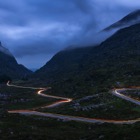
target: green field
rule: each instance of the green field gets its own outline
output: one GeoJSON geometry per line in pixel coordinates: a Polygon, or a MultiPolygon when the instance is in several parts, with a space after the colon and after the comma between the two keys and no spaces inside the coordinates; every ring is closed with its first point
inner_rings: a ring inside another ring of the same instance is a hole
{"type": "Polygon", "coordinates": [[[140,138],[139,130],[140,128],[140,123],[138,123],[130,125],[123,125],[103,124],[90,124],[86,123],[70,122],[63,122],[59,120],[55,120],[41,117],[28,116],[28,117],[24,116],[14,115],[9,115],[1,119],[0,128],[0,139],[5,140],[13,139],[28,140],[79,140],[95,140],[99,139],[104,140],[113,140],[111,139],[118,140],[139,140],[140,138]]]}
{"type": "Polygon", "coordinates": [[[4,100],[6,103],[2,105],[1,103],[1,106],[7,110],[11,110],[24,109],[31,109],[33,108],[45,106],[50,104],[58,100],[50,98],[45,98],[40,96],[37,94],[37,90],[29,89],[24,89],[12,87],[7,87],[6,85],[2,85],[0,89],[0,93],[1,93],[7,96],[7,99],[4,100]]]}
{"type": "MultiPolygon", "coordinates": [[[[1,99],[0,107],[1,105],[0,122],[0,139],[5,140],[13,139],[28,140],[61,140],[95,140],[99,139],[104,140],[112,140],[112,139],[116,140],[120,139],[124,140],[134,140],[132,139],[139,140],[140,138],[139,131],[140,127],[140,123],[131,124],[127,125],[119,124],[121,125],[109,124],[97,124],[83,123],[71,121],[65,121],[57,119],[52,119],[44,117],[30,116],[24,116],[16,114],[8,114],[6,110],[29,109],[39,107],[50,104],[58,100],[50,98],[45,98],[37,95],[37,90],[27,89],[23,89],[11,87],[7,87],[6,85],[1,85],[0,93],[6,95],[6,99],[1,99]]],[[[63,114],[67,115],[89,117],[93,118],[114,119],[119,120],[123,119],[127,120],[128,119],[134,119],[139,118],[140,114],[140,107],[134,104],[128,102],[112,95],[112,94],[108,92],[104,92],[98,93],[96,92],[91,94],[92,97],[88,99],[84,99],[84,96],[78,96],[74,98],[73,102],[64,104],[55,108],[46,109],[42,109],[38,108],[37,110],[43,112],[49,112],[63,114]],[[95,108],[93,108],[86,110],[81,109],[92,105],[100,105],[95,108]],[[78,101],[80,108],[79,110],[75,110],[74,106],[78,101]]],[[[44,93],[53,95],[53,92],[49,91],[44,93]]]]}
{"type": "Polygon", "coordinates": [[[98,96],[88,100],[80,101],[79,104],[80,104],[77,108],[79,109],[75,109],[74,106],[76,100],[75,100],[71,103],[66,104],[59,107],[47,109],[39,109],[39,111],[45,112],[49,112],[63,114],[67,115],[67,114],[76,116],[89,117],[94,118],[111,119],[115,119],[119,120],[124,119],[126,120],[131,119],[135,119],[140,117],[140,106],[134,104],[130,102],[124,100],[112,95],[111,93],[100,93],[102,94],[98,94],[98,96]],[[90,109],[90,106],[94,106],[92,107],[90,109]]]}

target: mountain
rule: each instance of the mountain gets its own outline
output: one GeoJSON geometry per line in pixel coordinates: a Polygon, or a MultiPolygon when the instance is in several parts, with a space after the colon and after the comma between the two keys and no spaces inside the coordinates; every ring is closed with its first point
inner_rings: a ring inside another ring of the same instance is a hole
{"type": "Polygon", "coordinates": [[[82,48],[70,49],[64,50],[56,54],[50,61],[46,63],[47,64],[35,72],[35,76],[36,75],[43,78],[48,77],[56,77],[54,78],[59,77],[57,78],[61,77],[61,76],[66,74],[67,75],[69,73],[74,73],[72,72],[77,71],[78,67],[81,65],[86,57],[87,54],[88,56],[91,49],[92,51],[92,47],[90,48],[82,48]],[[59,73],[62,73],[62,75],[59,75],[59,73]],[[84,57],[85,55],[85,58],[84,57]]]}
{"type": "Polygon", "coordinates": [[[108,27],[103,30],[104,31],[108,31],[116,29],[114,30],[118,29],[117,30],[122,28],[130,26],[135,24],[140,23],[140,10],[137,10],[129,14],[117,22],[108,27]]]}
{"type": "Polygon", "coordinates": [[[0,44],[0,67],[1,65],[0,70],[0,76],[6,75],[12,78],[21,78],[32,73],[31,71],[26,68],[22,65],[18,64],[16,60],[10,51],[2,46],[1,41],[0,44]]]}
{"type": "Polygon", "coordinates": [[[0,52],[1,52],[10,56],[13,56],[11,52],[6,48],[3,47],[1,41],[0,44],[0,52]]]}
{"type": "Polygon", "coordinates": [[[113,86],[117,83],[124,83],[128,85],[135,84],[140,84],[138,79],[140,78],[140,24],[135,24],[135,25],[122,29],[117,32],[112,36],[98,46],[94,47],[80,48],[69,50],[65,50],[58,53],[44,66],[35,73],[35,77],[37,77],[46,80],[53,83],[55,82],[62,85],[62,81],[65,85],[67,82],[70,83],[77,81],[74,83],[82,83],[90,85],[100,85],[108,87],[109,86],[113,86]]]}

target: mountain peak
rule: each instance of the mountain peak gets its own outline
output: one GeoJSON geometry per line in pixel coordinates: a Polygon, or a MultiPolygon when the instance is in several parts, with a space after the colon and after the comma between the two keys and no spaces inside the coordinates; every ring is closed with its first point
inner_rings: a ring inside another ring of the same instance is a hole
{"type": "Polygon", "coordinates": [[[103,30],[104,31],[109,31],[113,29],[119,29],[127,27],[135,24],[140,23],[140,9],[136,10],[132,12],[117,22],[108,27],[103,30]]]}
{"type": "Polygon", "coordinates": [[[5,54],[13,57],[12,53],[6,48],[2,46],[1,40],[0,42],[0,52],[1,52],[5,54]]]}
{"type": "Polygon", "coordinates": [[[132,12],[126,16],[121,20],[119,21],[124,22],[130,22],[132,20],[139,20],[140,22],[140,9],[138,10],[136,10],[132,12]]]}
{"type": "Polygon", "coordinates": [[[7,48],[3,47],[1,41],[0,44],[0,67],[1,65],[0,72],[0,76],[6,75],[10,77],[15,79],[25,77],[27,75],[31,74],[32,72],[22,65],[18,64],[18,63],[15,58],[7,48]]]}
{"type": "Polygon", "coordinates": [[[134,11],[129,14],[130,15],[136,15],[134,16],[140,15],[140,9],[138,9],[134,11]]]}

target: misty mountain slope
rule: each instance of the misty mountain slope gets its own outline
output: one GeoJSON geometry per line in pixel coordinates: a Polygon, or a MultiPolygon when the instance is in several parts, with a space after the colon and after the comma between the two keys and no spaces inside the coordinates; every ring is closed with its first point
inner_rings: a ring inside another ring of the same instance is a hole
{"type": "Polygon", "coordinates": [[[47,76],[48,74],[50,75],[57,72],[57,73],[62,72],[64,75],[66,70],[68,72],[66,73],[71,73],[75,71],[78,71],[79,67],[80,64],[81,66],[84,60],[89,54],[89,53],[92,49],[92,47],[88,47],[90,48],[78,48],[69,50],[65,50],[58,53],[43,67],[39,70],[35,72],[38,73],[40,73],[40,71],[43,71],[43,75],[45,74],[46,76],[46,70],[47,72],[47,76]]]}
{"type": "Polygon", "coordinates": [[[103,30],[104,31],[109,31],[115,29],[119,29],[130,26],[135,24],[140,23],[140,10],[137,10],[129,14],[117,22],[108,27],[103,30]]]}
{"type": "Polygon", "coordinates": [[[13,56],[11,52],[6,48],[3,47],[0,41],[0,52],[1,52],[8,55],[13,56]]]}
{"type": "Polygon", "coordinates": [[[22,65],[19,65],[13,55],[5,48],[0,45],[0,76],[5,75],[6,75],[12,78],[19,78],[23,77],[32,73],[31,71],[26,68],[22,65]]]}
{"type": "Polygon", "coordinates": [[[77,78],[79,81],[84,80],[99,84],[108,82],[123,81],[132,79],[132,80],[136,78],[136,79],[140,78],[140,44],[140,24],[136,24],[136,25],[122,29],[116,33],[111,37],[98,46],[94,47],[81,48],[70,50],[62,51],[55,55],[48,63],[35,73],[35,77],[38,77],[52,81],[60,81],[60,80],[64,81],[68,79],[73,79],[77,78]]]}

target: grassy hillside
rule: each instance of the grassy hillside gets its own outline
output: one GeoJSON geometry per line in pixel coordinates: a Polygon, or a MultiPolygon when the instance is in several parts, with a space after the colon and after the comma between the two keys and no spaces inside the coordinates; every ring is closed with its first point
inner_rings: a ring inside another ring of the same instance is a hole
{"type": "Polygon", "coordinates": [[[58,95],[62,91],[66,93],[71,94],[75,92],[83,92],[87,93],[94,89],[98,88],[98,89],[107,91],[109,89],[117,86],[122,87],[126,87],[131,85],[133,86],[140,85],[139,79],[140,77],[140,24],[137,24],[130,27],[121,30],[116,33],[111,37],[98,46],[94,47],[80,48],[70,50],[66,50],[62,51],[57,54],[43,67],[35,73],[35,77],[37,77],[49,83],[54,87],[54,91],[57,91],[58,95]]]}

